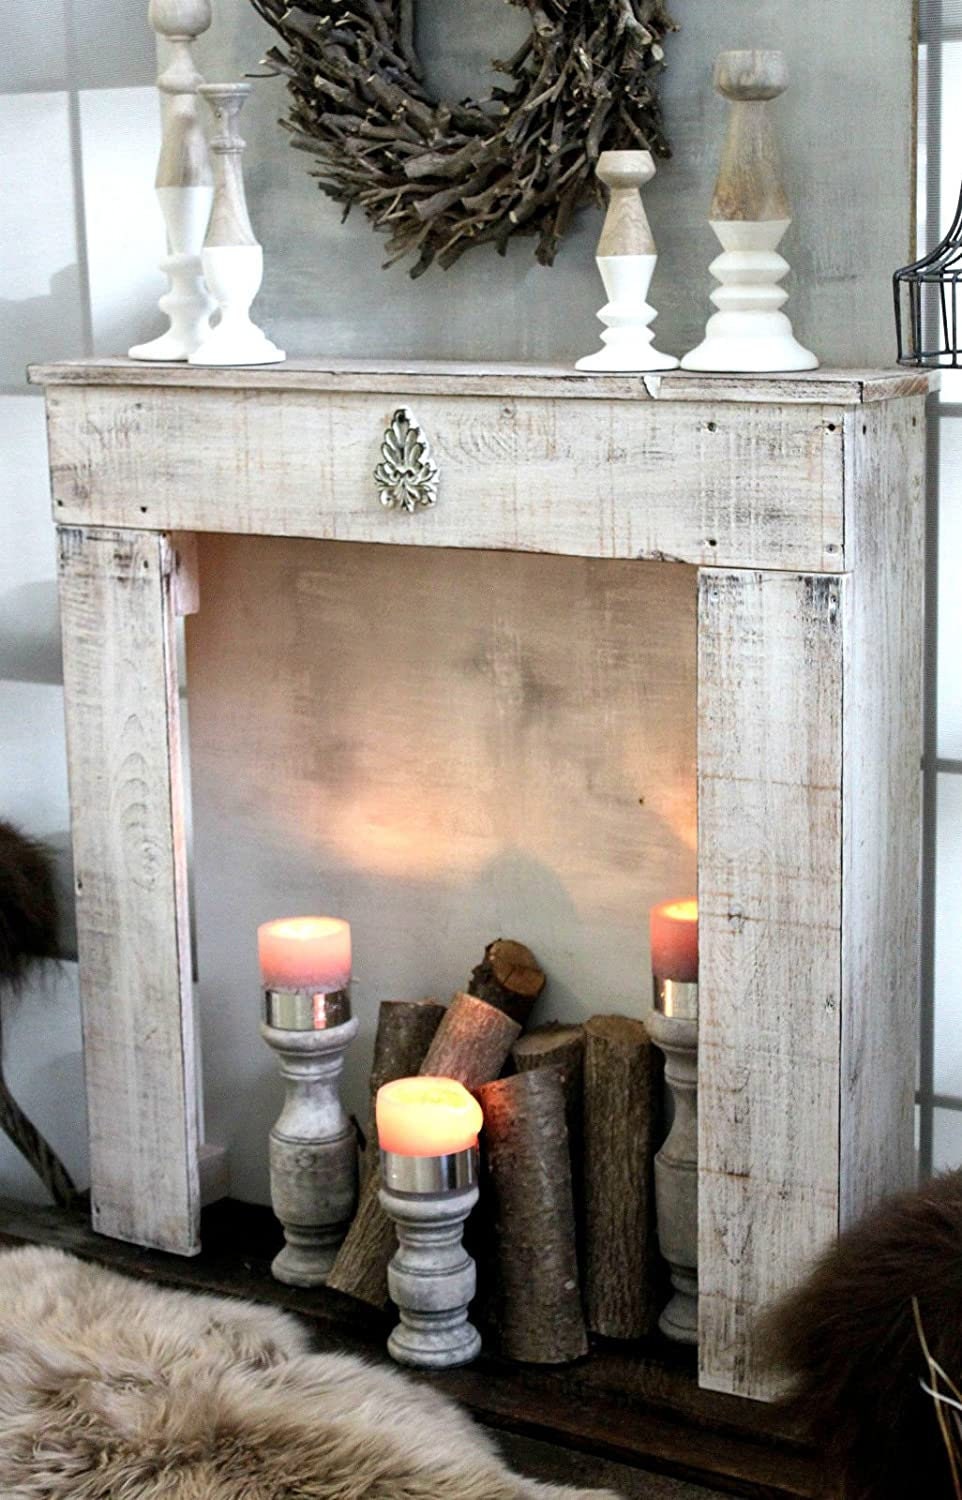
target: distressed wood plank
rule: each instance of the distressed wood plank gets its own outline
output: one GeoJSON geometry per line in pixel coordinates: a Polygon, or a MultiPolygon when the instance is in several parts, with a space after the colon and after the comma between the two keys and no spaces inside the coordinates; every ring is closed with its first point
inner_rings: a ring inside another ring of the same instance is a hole
{"type": "Polygon", "coordinates": [[[939,373],[921,370],[818,370],[799,374],[713,374],[679,371],[653,376],[583,373],[571,366],[400,360],[290,359],[282,365],[256,369],[203,367],[185,365],[149,366],[121,358],[75,360],[34,366],[29,371],[31,382],[44,385],[110,385],[258,391],[370,392],[393,395],[402,376],[404,389],[416,395],[519,396],[565,399],[646,401],[651,400],[851,405],[923,393],[938,386],[939,373]]]}
{"type": "Polygon", "coordinates": [[[192,1255],[200,1249],[194,1044],[172,589],[173,555],[167,538],[150,533],[60,529],[59,563],[68,746],[92,1187],[92,1223],[98,1231],[146,1245],[192,1255]]]}
{"type": "Polygon", "coordinates": [[[763,1399],[773,1395],[772,1381],[760,1362],[754,1331],[759,1310],[790,1286],[837,1231],[839,1182],[839,1031],[840,1023],[843,626],[851,579],[706,570],[700,578],[698,751],[700,939],[699,1186],[700,1379],[709,1388],[763,1399]]]}
{"type": "Polygon", "coordinates": [[[771,406],[595,401],[570,409],[558,400],[421,396],[414,407],[441,471],[438,506],[413,516],[381,507],[372,475],[394,407],[416,398],[402,387],[389,398],[347,391],[327,395],[302,391],[61,387],[48,392],[55,515],[59,522],[195,531],[220,531],[441,547],[505,549],[598,557],[651,558],[709,564],[833,571],[843,566],[843,410],[830,406],[771,406]]]}
{"type": "Polygon", "coordinates": [[[844,1227],[884,1194],[914,1182],[914,1103],[919,995],[923,570],[924,406],[921,399],[850,415],[853,430],[849,528],[854,540],[854,579],[850,637],[844,659],[845,751],[843,770],[843,966],[840,1220],[844,1227]]]}

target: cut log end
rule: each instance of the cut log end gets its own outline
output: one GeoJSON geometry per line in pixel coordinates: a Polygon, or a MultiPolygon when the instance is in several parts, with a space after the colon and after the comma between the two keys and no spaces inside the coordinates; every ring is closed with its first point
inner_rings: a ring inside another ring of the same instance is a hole
{"type": "Polygon", "coordinates": [[[483,960],[472,971],[468,993],[505,1012],[522,1026],[526,1025],[535,1003],[545,987],[546,977],[530,949],[516,940],[500,938],[487,945],[483,960]]]}

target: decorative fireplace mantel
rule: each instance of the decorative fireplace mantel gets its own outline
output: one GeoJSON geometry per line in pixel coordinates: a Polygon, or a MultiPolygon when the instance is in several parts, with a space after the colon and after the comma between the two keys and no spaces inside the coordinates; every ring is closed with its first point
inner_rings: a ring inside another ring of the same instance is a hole
{"type": "Polygon", "coordinates": [[[882,1192],[911,1182],[918,949],[919,784],[925,375],[818,371],[797,377],[593,376],[530,368],[297,363],[251,371],[147,366],[115,360],[42,366],[31,374],[47,388],[54,512],[60,531],[60,575],[91,1156],[93,1225],[105,1234],[190,1255],[199,1249],[200,1173],[174,630],[175,614],[197,608],[191,534],[215,532],[684,562],[698,568],[698,853],[701,953],[699,1184],[700,1376],[703,1386],[765,1399],[772,1391],[755,1349],[757,1315],[846,1223],[882,1192]],[[406,409],[422,427],[438,471],[436,504],[386,507],[373,476],[395,413],[406,409]]]}

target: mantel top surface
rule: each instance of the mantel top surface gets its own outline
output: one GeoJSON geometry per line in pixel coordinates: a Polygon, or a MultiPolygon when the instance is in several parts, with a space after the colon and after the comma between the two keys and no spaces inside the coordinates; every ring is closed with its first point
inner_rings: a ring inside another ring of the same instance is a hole
{"type": "Polygon", "coordinates": [[[585,374],[566,366],[390,360],[300,359],[273,366],[221,368],[139,362],[120,357],[69,361],[30,367],[31,382],[41,385],[171,387],[256,391],[341,391],[567,399],[648,400],[850,405],[922,394],[937,386],[937,372],[922,370],[820,370],[795,374],[711,375],[673,371],[663,375],[585,374]]]}

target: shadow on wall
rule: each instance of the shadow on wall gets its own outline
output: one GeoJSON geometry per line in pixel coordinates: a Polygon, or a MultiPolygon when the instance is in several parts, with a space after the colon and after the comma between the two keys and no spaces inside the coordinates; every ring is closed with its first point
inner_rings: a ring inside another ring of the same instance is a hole
{"type": "Polygon", "coordinates": [[[62,685],[63,675],[57,587],[56,581],[52,579],[21,584],[0,595],[0,680],[53,685],[62,685]]]}

